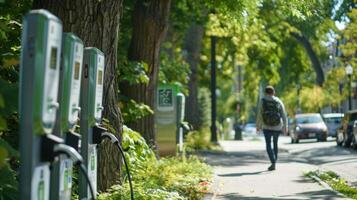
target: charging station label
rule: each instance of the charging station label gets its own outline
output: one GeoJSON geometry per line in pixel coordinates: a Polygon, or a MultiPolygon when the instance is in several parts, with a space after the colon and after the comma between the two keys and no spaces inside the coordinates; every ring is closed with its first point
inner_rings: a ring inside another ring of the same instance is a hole
{"type": "MultiPolygon", "coordinates": [[[[97,184],[97,156],[96,145],[89,145],[88,150],[88,166],[87,166],[89,178],[91,181],[94,191],[95,195],[96,194],[97,184]]],[[[90,191],[88,186],[88,192],[90,195],[90,191]]]]}
{"type": "Polygon", "coordinates": [[[50,172],[49,165],[42,165],[36,167],[33,174],[31,190],[31,199],[34,200],[49,200],[50,172]]]}
{"type": "Polygon", "coordinates": [[[63,159],[65,160],[61,160],[60,167],[60,195],[61,199],[70,199],[71,197],[72,179],[72,174],[73,164],[72,160],[68,159],[63,159]]]}

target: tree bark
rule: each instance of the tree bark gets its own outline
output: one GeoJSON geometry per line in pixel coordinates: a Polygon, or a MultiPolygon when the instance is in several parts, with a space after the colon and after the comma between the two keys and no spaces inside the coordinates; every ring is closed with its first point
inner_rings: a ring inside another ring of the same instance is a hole
{"type": "MultiPolygon", "coordinates": [[[[131,85],[126,82],[120,83],[120,90],[122,94],[140,103],[144,103],[154,109],[155,91],[158,80],[160,46],[165,37],[168,27],[168,22],[171,0],[149,0],[145,1],[139,0],[136,1],[133,13],[133,29],[131,41],[128,53],[128,60],[133,61],[144,62],[148,64],[148,69],[147,73],[150,79],[149,84],[141,84],[131,85]]],[[[156,148],[156,140],[154,126],[154,115],[148,115],[133,123],[128,124],[129,127],[141,133],[151,147],[156,148]]]]}
{"type": "Polygon", "coordinates": [[[196,131],[201,128],[199,108],[198,101],[198,65],[200,57],[200,54],[202,46],[202,42],[204,33],[204,29],[202,25],[192,24],[187,31],[185,35],[184,42],[184,49],[187,54],[186,60],[190,67],[191,72],[189,81],[188,85],[189,91],[189,95],[186,101],[186,120],[193,126],[196,131]]]}
{"type": "MultiPolygon", "coordinates": [[[[43,8],[48,10],[59,17],[63,23],[63,32],[72,32],[82,39],[85,46],[92,46],[102,50],[105,55],[105,75],[103,101],[104,111],[102,116],[109,120],[116,132],[115,134],[119,139],[122,132],[123,123],[120,110],[117,104],[117,81],[115,77],[117,65],[117,55],[118,35],[121,9],[122,5],[122,0],[75,0],[77,1],[67,0],[58,1],[50,0],[34,0],[33,5],[34,9],[43,8]]],[[[120,159],[118,150],[106,141],[99,146],[98,167],[98,186],[99,190],[103,191],[107,189],[115,183],[119,181],[120,175],[120,159]]]]}
{"type": "Polygon", "coordinates": [[[309,57],[312,64],[312,66],[316,74],[316,84],[320,86],[322,86],[324,82],[324,75],[322,67],[318,57],[317,56],[309,40],[305,36],[295,32],[291,32],[290,34],[301,44],[302,44],[306,51],[309,57]]]}

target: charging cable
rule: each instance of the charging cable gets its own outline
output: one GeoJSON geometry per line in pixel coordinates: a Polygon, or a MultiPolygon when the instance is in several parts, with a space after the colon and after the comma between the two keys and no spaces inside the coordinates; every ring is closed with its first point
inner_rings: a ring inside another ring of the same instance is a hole
{"type": "Polygon", "coordinates": [[[134,200],[134,195],[132,183],[131,176],[124,152],[120,144],[118,139],[116,138],[114,134],[107,132],[102,132],[101,137],[104,138],[108,138],[111,142],[113,144],[117,146],[119,150],[123,157],[123,159],[127,174],[129,183],[131,196],[131,200],[134,200]]]}

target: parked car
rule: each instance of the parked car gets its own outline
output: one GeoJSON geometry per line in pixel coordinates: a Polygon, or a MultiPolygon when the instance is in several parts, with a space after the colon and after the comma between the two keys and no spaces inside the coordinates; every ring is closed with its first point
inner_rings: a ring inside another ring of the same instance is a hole
{"type": "Polygon", "coordinates": [[[256,129],[256,124],[254,123],[247,123],[243,128],[243,134],[248,135],[255,135],[257,134],[256,129]]]}
{"type": "Polygon", "coordinates": [[[291,143],[297,143],[302,139],[317,139],[317,141],[326,141],[328,136],[328,131],[327,127],[319,113],[308,113],[306,114],[299,114],[295,115],[295,118],[293,124],[292,122],[292,126],[290,135],[291,139],[291,143]]]}
{"type": "Polygon", "coordinates": [[[329,113],[327,114],[323,114],[323,118],[328,129],[329,136],[334,137],[336,137],[337,133],[337,130],[341,125],[342,118],[344,117],[344,114],[340,113],[329,113]]]}
{"type": "Polygon", "coordinates": [[[338,146],[342,146],[342,145],[347,147],[351,146],[352,142],[354,141],[353,132],[353,127],[354,123],[357,119],[357,110],[352,110],[354,111],[350,111],[344,114],[344,116],[342,120],[342,123],[340,127],[337,131],[337,133],[336,142],[338,146]]]}

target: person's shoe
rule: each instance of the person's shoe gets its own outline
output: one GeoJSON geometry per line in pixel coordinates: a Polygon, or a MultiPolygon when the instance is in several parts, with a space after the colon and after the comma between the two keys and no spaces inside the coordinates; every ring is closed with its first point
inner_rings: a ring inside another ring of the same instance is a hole
{"type": "Polygon", "coordinates": [[[267,169],[270,171],[272,171],[276,169],[275,166],[275,164],[273,164],[267,169]]]}

